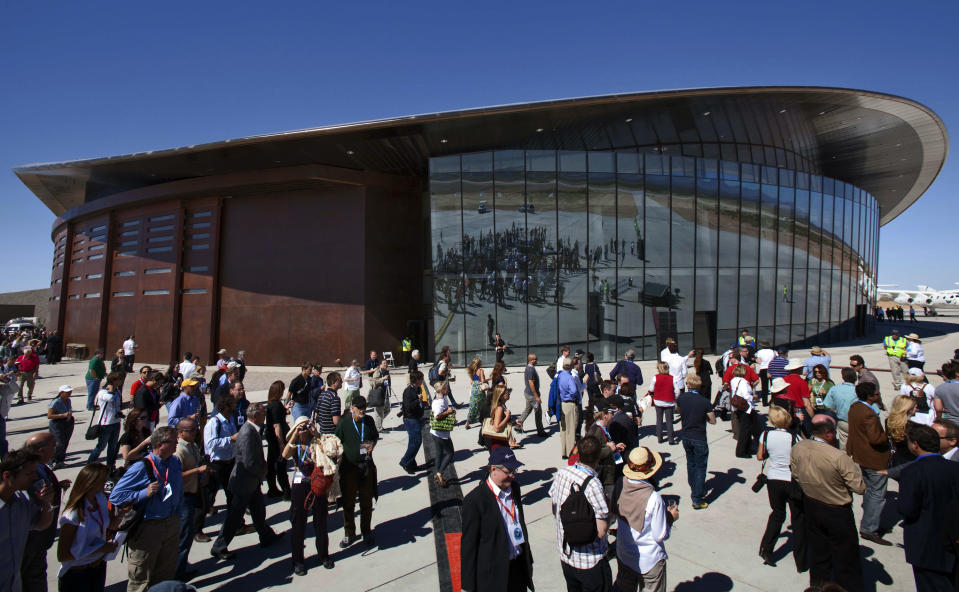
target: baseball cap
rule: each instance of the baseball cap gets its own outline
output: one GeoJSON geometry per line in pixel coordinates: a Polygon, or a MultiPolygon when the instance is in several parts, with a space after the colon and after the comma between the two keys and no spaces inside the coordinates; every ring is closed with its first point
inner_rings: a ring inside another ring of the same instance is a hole
{"type": "Polygon", "coordinates": [[[613,407],[617,409],[623,409],[624,404],[624,400],[622,396],[617,394],[614,394],[606,399],[607,406],[613,407]]]}
{"type": "Polygon", "coordinates": [[[219,355],[222,354],[226,354],[227,352],[227,350],[225,349],[221,349],[217,351],[218,356],[219,355]]]}
{"type": "Polygon", "coordinates": [[[72,392],[73,388],[69,385],[61,385],[58,390],[58,392],[72,392]]]}
{"type": "Polygon", "coordinates": [[[514,453],[507,447],[503,446],[499,447],[490,452],[488,465],[493,466],[502,466],[512,471],[516,470],[523,465],[516,457],[514,453]]]}

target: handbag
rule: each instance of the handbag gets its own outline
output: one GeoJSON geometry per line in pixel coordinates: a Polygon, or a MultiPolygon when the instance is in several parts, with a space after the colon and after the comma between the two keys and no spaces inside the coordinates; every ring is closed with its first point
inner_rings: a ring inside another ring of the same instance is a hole
{"type": "Polygon", "coordinates": [[[100,412],[101,417],[97,424],[92,423],[93,418],[96,414],[96,412],[92,413],[90,419],[85,435],[85,440],[96,440],[100,437],[102,430],[102,426],[100,423],[102,420],[103,411],[100,412]]]}
{"type": "Polygon", "coordinates": [[[493,429],[492,418],[484,418],[482,426],[481,435],[487,439],[491,439],[508,441],[511,435],[512,425],[507,424],[503,430],[504,431],[499,432],[493,429]]]}
{"type": "Polygon", "coordinates": [[[738,394],[738,385],[737,387],[737,391],[733,393],[730,399],[730,403],[733,408],[738,411],[745,411],[749,409],[749,404],[747,400],[743,397],[738,394]]]}
{"type": "Polygon", "coordinates": [[[382,407],[385,403],[385,386],[382,384],[372,388],[369,393],[368,398],[368,406],[373,407],[382,407]]]}
{"type": "Polygon", "coordinates": [[[450,432],[456,424],[456,415],[454,411],[441,419],[436,419],[433,413],[431,411],[430,420],[430,425],[431,429],[441,432],[450,432]]]}

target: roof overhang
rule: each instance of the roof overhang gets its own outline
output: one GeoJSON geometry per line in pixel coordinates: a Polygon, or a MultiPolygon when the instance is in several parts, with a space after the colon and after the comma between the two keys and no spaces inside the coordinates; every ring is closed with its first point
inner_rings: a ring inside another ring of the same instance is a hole
{"type": "Polygon", "coordinates": [[[548,149],[601,150],[653,147],[685,153],[697,145],[755,145],[790,155],[797,168],[839,179],[864,189],[876,197],[881,207],[881,225],[890,222],[924,193],[941,170],[948,152],[948,136],[942,120],[926,106],[902,97],[860,90],[816,87],[739,87],[622,94],[517,104],[404,117],[241,138],[179,148],[76,161],[28,165],[13,169],[17,175],[55,214],[69,216],[70,211],[86,203],[123,192],[183,180],[248,171],[314,164],[411,176],[426,175],[429,157],[494,149],[548,149]]]}

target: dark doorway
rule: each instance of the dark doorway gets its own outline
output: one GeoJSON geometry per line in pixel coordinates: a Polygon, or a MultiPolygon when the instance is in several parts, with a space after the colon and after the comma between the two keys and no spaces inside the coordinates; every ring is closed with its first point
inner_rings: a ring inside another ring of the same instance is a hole
{"type": "Polygon", "coordinates": [[[693,337],[694,348],[702,348],[706,354],[716,354],[716,348],[717,332],[716,311],[696,311],[694,314],[693,337]]]}

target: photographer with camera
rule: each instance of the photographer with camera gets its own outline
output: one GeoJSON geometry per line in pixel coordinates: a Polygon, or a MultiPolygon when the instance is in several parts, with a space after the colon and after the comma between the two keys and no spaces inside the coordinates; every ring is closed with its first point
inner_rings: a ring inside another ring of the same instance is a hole
{"type": "Polygon", "coordinates": [[[371,524],[373,498],[377,496],[377,470],[371,454],[379,437],[373,418],[366,415],[367,401],[362,395],[355,395],[351,402],[351,415],[338,423],[334,434],[342,442],[343,454],[340,469],[340,478],[344,524],[344,537],[340,544],[340,548],[347,548],[357,540],[354,513],[355,500],[358,493],[360,501],[360,526],[364,544],[370,548],[376,546],[371,524]]]}
{"type": "Polygon", "coordinates": [[[792,419],[788,410],[774,404],[770,407],[768,419],[772,428],[764,432],[760,438],[757,459],[763,462],[762,470],[752,489],[757,493],[766,485],[771,512],[761,541],[759,554],[765,565],[775,566],[772,555],[786,516],[786,506],[789,506],[793,536],[792,545],[796,568],[800,573],[806,569],[805,529],[803,522],[802,492],[793,480],[790,465],[790,454],[793,446],[800,439],[789,431],[792,419]]]}

